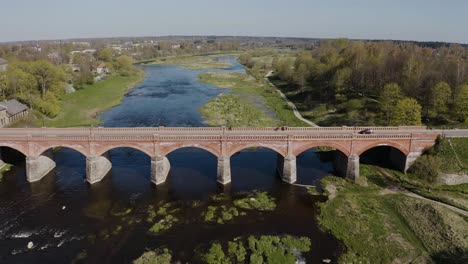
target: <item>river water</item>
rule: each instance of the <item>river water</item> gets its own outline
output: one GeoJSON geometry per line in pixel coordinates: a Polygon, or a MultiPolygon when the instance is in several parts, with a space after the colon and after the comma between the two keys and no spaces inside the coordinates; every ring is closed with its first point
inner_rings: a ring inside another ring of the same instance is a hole
{"type": "MultiPolygon", "coordinates": [[[[140,151],[126,148],[111,150],[110,156],[113,166],[111,172],[99,183],[91,186],[85,182],[85,157],[73,150],[63,148],[53,152],[57,167],[39,182],[31,184],[26,181],[24,161],[18,161],[10,171],[5,173],[0,185],[0,263],[68,263],[74,261],[78,263],[129,263],[147,250],[164,247],[172,251],[175,260],[192,263],[197,262],[195,250],[208,247],[211,241],[227,242],[237,237],[246,237],[250,235],[283,235],[308,236],[312,241],[311,251],[304,256],[308,263],[318,263],[327,258],[334,262],[342,251],[341,243],[328,233],[321,231],[317,222],[318,203],[324,199],[309,195],[304,187],[290,185],[282,182],[276,174],[276,153],[266,149],[247,150],[236,154],[231,158],[232,174],[232,185],[219,186],[216,181],[216,158],[206,151],[190,148],[178,150],[170,154],[171,170],[166,184],[156,187],[150,183],[150,158],[140,151]],[[225,194],[224,200],[217,204],[229,204],[231,200],[254,191],[266,191],[276,199],[277,207],[273,212],[252,211],[225,224],[205,223],[200,214],[211,204],[213,195],[225,194]],[[146,222],[148,207],[152,205],[156,207],[169,203],[180,210],[175,215],[181,220],[170,229],[158,235],[149,234],[150,223],[146,222]],[[33,242],[33,248],[27,249],[28,242],[33,242]]],[[[128,93],[120,105],[102,114],[103,126],[203,126],[203,119],[196,110],[212,98],[228,91],[197,82],[198,74],[209,71],[227,71],[244,72],[243,67],[232,57],[220,58],[234,65],[229,69],[195,71],[168,65],[141,66],[146,72],[146,80],[128,93]]],[[[298,157],[298,184],[316,184],[319,179],[333,171],[332,163],[311,149],[298,157]]]]}

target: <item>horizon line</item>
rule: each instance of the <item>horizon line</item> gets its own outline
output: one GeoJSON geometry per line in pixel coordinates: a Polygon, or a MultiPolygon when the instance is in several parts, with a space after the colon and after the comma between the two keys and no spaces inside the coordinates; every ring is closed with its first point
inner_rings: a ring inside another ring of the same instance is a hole
{"type": "Polygon", "coordinates": [[[316,37],[310,37],[288,36],[289,37],[281,36],[265,36],[257,35],[259,36],[249,35],[158,35],[143,35],[139,36],[116,36],[112,37],[108,36],[102,37],[91,37],[63,38],[41,39],[20,40],[4,41],[0,41],[0,45],[3,44],[26,43],[31,42],[65,41],[84,40],[114,39],[149,38],[181,37],[197,37],[201,38],[205,37],[242,38],[267,38],[274,39],[272,38],[283,39],[291,39],[316,40],[327,40],[346,39],[354,41],[381,41],[404,42],[427,43],[438,43],[451,44],[468,45],[468,42],[453,42],[447,41],[425,40],[395,39],[367,38],[359,38],[337,37],[330,38],[316,37]]]}

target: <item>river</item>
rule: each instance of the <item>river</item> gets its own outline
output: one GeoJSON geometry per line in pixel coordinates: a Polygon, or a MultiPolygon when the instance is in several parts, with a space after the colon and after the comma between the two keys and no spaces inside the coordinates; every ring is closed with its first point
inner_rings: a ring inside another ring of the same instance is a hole
{"type": "MultiPolygon", "coordinates": [[[[170,154],[171,170],[166,184],[156,187],[150,183],[150,158],[140,151],[124,148],[112,150],[110,156],[113,166],[111,172],[99,183],[91,186],[85,182],[86,158],[74,150],[63,148],[54,152],[57,168],[39,182],[31,184],[26,181],[24,161],[17,163],[10,171],[5,173],[0,185],[0,263],[68,263],[76,259],[80,263],[129,263],[147,250],[166,246],[173,253],[173,260],[193,263],[196,248],[205,248],[214,240],[225,242],[237,237],[246,237],[250,235],[279,235],[286,234],[309,237],[312,243],[311,250],[304,256],[308,263],[317,263],[327,258],[335,262],[343,248],[340,242],[328,233],[321,231],[317,222],[318,202],[325,199],[309,195],[304,187],[290,185],[282,182],[276,174],[276,152],[260,148],[235,154],[231,159],[232,175],[232,184],[225,187],[216,183],[216,158],[206,151],[190,148],[178,150],[170,154]],[[252,211],[225,224],[205,223],[200,215],[212,202],[213,195],[226,194],[221,204],[227,204],[232,200],[254,190],[267,192],[276,199],[277,207],[273,212],[252,211]],[[148,206],[158,207],[169,202],[177,209],[180,221],[170,229],[157,235],[147,233],[152,224],[146,222],[148,206]],[[27,249],[28,242],[33,242],[33,248],[27,249]]],[[[198,74],[209,71],[226,71],[245,72],[243,67],[232,57],[223,57],[234,66],[227,69],[207,70],[189,70],[169,65],[142,66],[146,75],[145,81],[126,94],[122,104],[100,115],[104,126],[203,126],[203,119],[197,110],[210,99],[229,91],[197,82],[198,74]]],[[[316,184],[318,179],[333,172],[332,163],[311,149],[298,157],[298,184],[316,184]]]]}

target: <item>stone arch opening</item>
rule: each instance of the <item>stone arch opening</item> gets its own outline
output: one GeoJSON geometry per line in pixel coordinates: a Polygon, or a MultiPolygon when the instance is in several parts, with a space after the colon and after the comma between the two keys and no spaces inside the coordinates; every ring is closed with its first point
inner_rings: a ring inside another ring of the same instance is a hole
{"type": "Polygon", "coordinates": [[[4,165],[4,164],[17,165],[24,163],[26,156],[23,152],[15,148],[8,146],[0,146],[0,167],[4,165]]]}
{"type": "Polygon", "coordinates": [[[83,150],[69,146],[65,145],[54,145],[47,148],[44,148],[39,151],[39,156],[44,164],[49,162],[49,166],[53,166],[55,170],[55,175],[57,178],[57,182],[66,183],[70,181],[70,178],[76,179],[77,182],[82,182],[82,178],[86,178],[86,154],[83,150]]]}
{"type": "Polygon", "coordinates": [[[167,147],[162,147],[162,151],[161,155],[163,156],[167,156],[174,152],[182,151],[183,152],[188,150],[189,152],[204,151],[209,153],[216,157],[220,156],[219,150],[207,145],[193,144],[184,144],[175,146],[167,147]]]}
{"type": "Polygon", "coordinates": [[[112,182],[122,189],[132,190],[137,191],[138,187],[142,184],[148,185],[151,180],[151,155],[146,151],[136,147],[120,146],[115,146],[110,148],[98,158],[102,159],[104,158],[109,161],[111,166],[110,173],[112,176],[112,182]]]}
{"type": "Polygon", "coordinates": [[[347,150],[345,153],[342,148],[339,149],[325,145],[316,144],[309,146],[306,150],[305,146],[296,156],[297,170],[297,183],[316,186],[320,184],[321,179],[329,175],[334,175],[345,176],[345,169],[342,168],[347,165],[347,150]]]}
{"type": "Polygon", "coordinates": [[[16,149],[9,146],[0,146],[0,173],[6,173],[6,170],[12,167],[15,168],[24,168],[25,164],[26,156],[24,153],[19,150],[16,149]]]}
{"type": "Polygon", "coordinates": [[[178,196],[183,196],[192,199],[199,199],[208,193],[214,193],[218,190],[217,179],[217,170],[218,156],[211,151],[201,147],[185,146],[173,150],[167,154],[167,158],[170,164],[170,170],[167,180],[169,189],[178,196]]]}
{"type": "Polygon", "coordinates": [[[386,145],[378,145],[380,146],[375,146],[368,149],[361,153],[359,157],[361,164],[373,165],[385,168],[397,170],[404,172],[406,166],[407,154],[400,149],[394,146],[386,145]]]}
{"type": "Polygon", "coordinates": [[[227,156],[233,157],[231,156],[239,155],[239,153],[246,152],[253,152],[257,150],[261,150],[266,151],[266,150],[274,152],[283,157],[285,157],[287,153],[285,149],[282,149],[278,147],[266,145],[262,145],[257,143],[251,143],[247,144],[244,144],[236,147],[232,147],[229,152],[227,156]]]}
{"type": "Polygon", "coordinates": [[[230,159],[231,177],[232,181],[231,186],[232,191],[247,191],[269,189],[281,184],[281,178],[285,153],[275,148],[259,146],[251,145],[253,146],[245,146],[232,153],[230,159]]]}

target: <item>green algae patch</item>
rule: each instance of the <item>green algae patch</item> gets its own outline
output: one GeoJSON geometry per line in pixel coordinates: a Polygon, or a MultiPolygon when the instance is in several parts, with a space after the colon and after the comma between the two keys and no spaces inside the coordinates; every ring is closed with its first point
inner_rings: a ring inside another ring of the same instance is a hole
{"type": "Polygon", "coordinates": [[[271,197],[265,192],[257,192],[245,198],[235,200],[234,205],[240,208],[245,209],[252,210],[269,211],[273,211],[276,207],[275,199],[271,197]]]}
{"type": "Polygon", "coordinates": [[[148,251],[143,254],[137,259],[133,261],[133,264],[170,264],[171,262],[172,257],[170,251],[167,249],[162,249],[164,250],[148,251]]]}
{"type": "Polygon", "coordinates": [[[154,224],[149,230],[150,233],[155,235],[167,230],[171,228],[172,228],[172,226],[178,222],[179,222],[179,219],[171,215],[166,215],[165,217],[154,224]]]}
{"type": "Polygon", "coordinates": [[[218,207],[214,206],[208,206],[207,211],[201,214],[205,222],[215,222],[219,224],[223,224],[228,221],[230,221],[242,214],[239,212],[237,208],[233,207],[228,207],[223,205],[223,206],[218,207]]]}
{"type": "Polygon", "coordinates": [[[133,210],[132,208],[128,208],[128,209],[118,212],[112,212],[111,214],[114,216],[120,217],[129,215],[133,210]]]}
{"type": "Polygon", "coordinates": [[[155,218],[159,217],[163,217],[169,215],[169,214],[173,214],[179,211],[180,210],[179,208],[175,208],[175,205],[172,203],[167,203],[161,206],[156,210],[154,206],[150,205],[147,210],[148,216],[146,220],[147,222],[152,223],[154,222],[155,218]]]}
{"type": "Polygon", "coordinates": [[[221,263],[276,263],[293,264],[303,260],[302,254],[310,251],[311,242],[309,238],[305,237],[297,237],[286,235],[282,236],[261,236],[259,237],[251,236],[246,239],[237,238],[227,243],[227,247],[218,242],[212,243],[208,250],[200,257],[203,262],[208,264],[221,263]]]}

